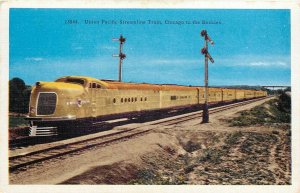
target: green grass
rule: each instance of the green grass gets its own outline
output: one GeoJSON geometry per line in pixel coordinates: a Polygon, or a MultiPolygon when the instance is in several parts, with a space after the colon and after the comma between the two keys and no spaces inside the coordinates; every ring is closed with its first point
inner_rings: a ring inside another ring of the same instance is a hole
{"type": "Polygon", "coordinates": [[[21,127],[28,126],[28,121],[24,120],[24,117],[20,116],[9,116],[9,126],[10,128],[15,127],[21,127]]]}
{"type": "Polygon", "coordinates": [[[287,100],[286,97],[280,97],[276,99],[273,99],[259,106],[255,107],[250,110],[244,111],[241,112],[239,116],[232,119],[228,121],[231,127],[232,126],[240,126],[261,125],[265,124],[282,123],[290,123],[291,117],[290,104],[291,103],[282,100],[287,100]]]}
{"type": "Polygon", "coordinates": [[[199,157],[198,160],[199,163],[204,162],[216,163],[220,163],[221,161],[221,157],[225,155],[226,151],[222,149],[212,148],[207,148],[209,149],[205,149],[202,156],[199,157]]]}
{"type": "Polygon", "coordinates": [[[254,107],[254,108],[248,111],[243,111],[241,112],[239,117],[236,117],[231,120],[230,121],[230,126],[246,126],[258,124],[261,124],[268,121],[268,120],[272,120],[272,116],[269,114],[267,109],[263,106],[257,106],[259,107],[254,107]]]}
{"type": "Polygon", "coordinates": [[[225,140],[225,143],[228,145],[238,144],[236,143],[239,141],[240,137],[244,136],[243,135],[241,131],[239,131],[229,134],[225,140]]]}

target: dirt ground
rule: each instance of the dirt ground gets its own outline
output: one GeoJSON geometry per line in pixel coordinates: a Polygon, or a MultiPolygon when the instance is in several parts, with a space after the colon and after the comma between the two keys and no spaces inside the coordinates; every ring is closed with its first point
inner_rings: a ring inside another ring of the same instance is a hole
{"type": "Polygon", "coordinates": [[[29,168],[10,174],[10,184],[17,184],[291,184],[291,160],[290,137],[288,130],[282,127],[270,126],[230,127],[226,120],[236,116],[238,111],[249,109],[264,102],[260,101],[245,106],[210,115],[210,124],[200,124],[200,120],[194,120],[173,126],[158,126],[150,133],[104,147],[96,148],[70,156],[44,162],[29,168]]]}

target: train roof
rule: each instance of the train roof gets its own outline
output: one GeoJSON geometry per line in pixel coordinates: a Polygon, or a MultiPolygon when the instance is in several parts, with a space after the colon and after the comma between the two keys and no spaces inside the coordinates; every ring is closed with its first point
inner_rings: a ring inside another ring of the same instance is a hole
{"type": "Polygon", "coordinates": [[[154,90],[158,90],[156,91],[163,90],[194,90],[198,87],[187,86],[173,85],[161,84],[157,84],[139,83],[131,83],[114,81],[102,80],[104,82],[108,85],[108,88],[115,89],[127,89],[146,90],[150,90],[148,89],[154,90]]]}
{"type": "MultiPolygon", "coordinates": [[[[95,78],[84,76],[65,76],[58,79],[57,80],[63,79],[66,78],[74,78],[83,79],[87,81],[88,82],[96,82],[102,85],[107,88],[112,89],[124,89],[147,90],[157,90],[155,91],[164,90],[194,90],[198,88],[203,89],[204,89],[204,87],[196,86],[187,86],[172,84],[157,84],[141,83],[137,83],[121,82],[113,80],[108,80],[102,79],[100,80],[95,78]]],[[[211,91],[216,91],[220,89],[227,90],[232,90],[234,89],[224,88],[209,87],[210,92],[211,91]]],[[[237,89],[237,90],[250,91],[255,91],[253,90],[241,89],[237,89]]]]}

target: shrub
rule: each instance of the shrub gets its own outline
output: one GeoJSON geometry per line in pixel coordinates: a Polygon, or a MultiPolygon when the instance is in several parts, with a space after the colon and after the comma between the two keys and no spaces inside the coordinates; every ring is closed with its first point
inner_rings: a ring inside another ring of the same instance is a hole
{"type": "Polygon", "coordinates": [[[207,148],[209,149],[205,149],[202,156],[200,157],[199,157],[198,161],[201,162],[208,162],[219,163],[221,161],[221,157],[226,153],[223,150],[211,148],[207,148]]]}
{"type": "Polygon", "coordinates": [[[237,131],[237,132],[232,133],[228,135],[229,136],[225,139],[225,143],[229,145],[231,145],[236,144],[242,135],[243,135],[241,131],[237,131]]]}
{"type": "Polygon", "coordinates": [[[184,146],[183,144],[183,148],[188,152],[192,152],[195,151],[199,149],[201,149],[201,145],[198,143],[192,141],[188,141],[184,146]]]}
{"type": "Polygon", "coordinates": [[[238,117],[233,118],[233,119],[228,121],[230,124],[230,126],[246,126],[259,124],[261,125],[267,123],[290,123],[291,115],[291,100],[290,96],[284,93],[280,93],[282,94],[276,99],[273,99],[265,103],[260,106],[255,107],[250,110],[246,111],[242,111],[238,117]]]}

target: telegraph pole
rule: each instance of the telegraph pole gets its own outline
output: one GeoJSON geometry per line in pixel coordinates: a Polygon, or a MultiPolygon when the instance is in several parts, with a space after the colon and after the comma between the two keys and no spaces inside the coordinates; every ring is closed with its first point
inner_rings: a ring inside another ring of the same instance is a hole
{"type": "Polygon", "coordinates": [[[208,100],[208,92],[209,94],[208,87],[208,58],[213,64],[214,62],[214,61],[212,57],[210,55],[208,51],[208,42],[210,42],[212,46],[214,43],[210,38],[208,35],[206,30],[202,30],[200,34],[201,34],[202,37],[204,37],[204,48],[201,49],[201,53],[205,56],[205,81],[204,79],[205,87],[205,101],[203,109],[202,119],[202,123],[208,123],[209,121],[208,100]]]}
{"type": "Polygon", "coordinates": [[[120,38],[115,38],[111,39],[114,41],[119,41],[120,45],[119,46],[119,54],[117,55],[113,55],[113,57],[119,57],[119,72],[118,81],[121,82],[122,80],[122,62],[126,57],[126,56],[123,52],[123,44],[125,43],[126,39],[121,35],[120,34],[120,38]]]}

